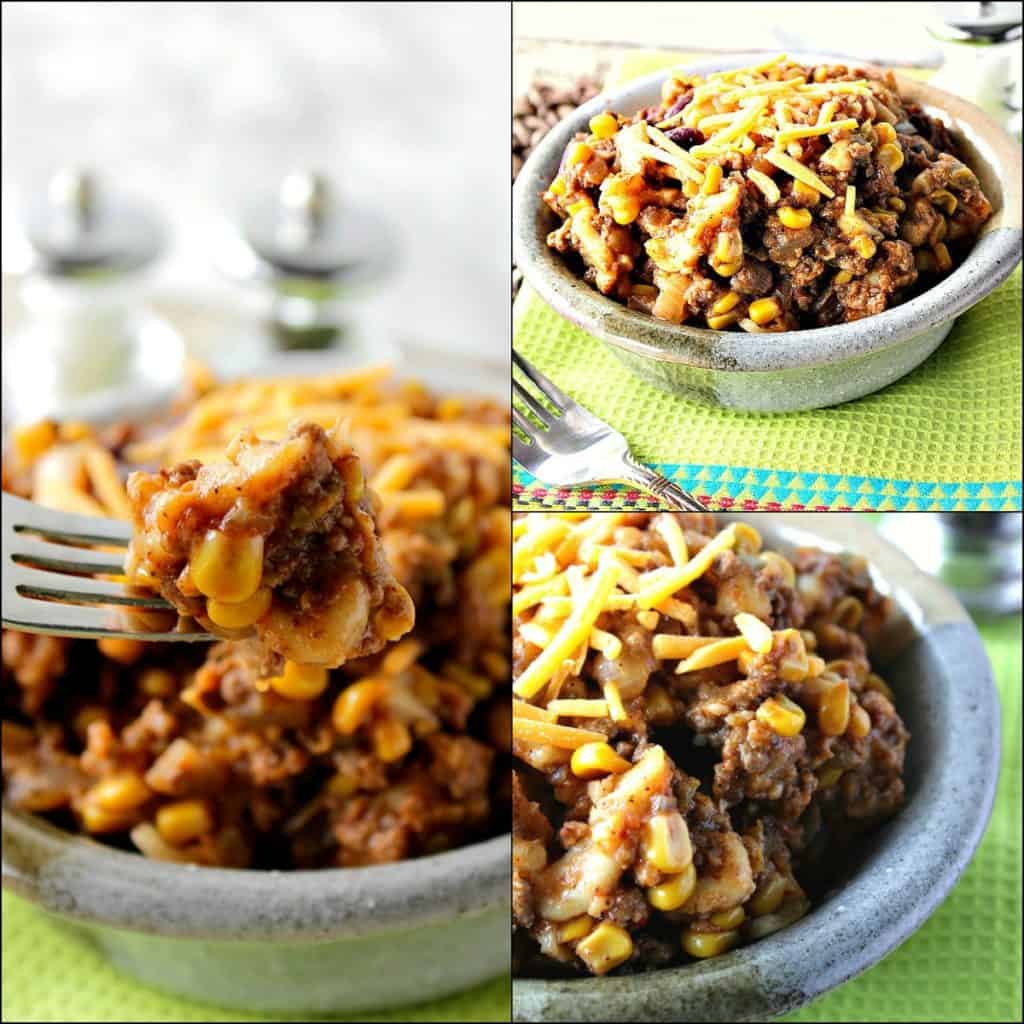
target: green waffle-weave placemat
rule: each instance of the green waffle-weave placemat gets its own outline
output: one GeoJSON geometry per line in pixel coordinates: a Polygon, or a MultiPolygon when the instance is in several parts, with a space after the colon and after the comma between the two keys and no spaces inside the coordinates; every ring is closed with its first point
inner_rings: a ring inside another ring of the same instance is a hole
{"type": "MultiPolygon", "coordinates": [[[[920,367],[885,390],[839,407],[803,413],[760,415],[710,408],[662,392],[632,377],[604,345],[559,316],[525,286],[515,305],[514,338],[518,350],[581,404],[624,433],[635,455],[717,509],[1021,509],[1021,276],[1019,268],[1007,282],[959,319],[945,343],[920,367]]],[[[516,464],[514,468],[515,500],[519,508],[654,508],[655,500],[629,487],[563,488],[544,485],[516,464]]],[[[687,60],[677,55],[634,53],[625,57],[613,80],[620,82],[687,60]]]]}
{"type": "MultiPolygon", "coordinates": [[[[151,1022],[223,1022],[301,1021],[309,1018],[250,1014],[186,1001],[143,986],[115,970],[94,947],[68,934],[56,922],[20,898],[5,892],[2,905],[2,1021],[151,1022]]],[[[406,1022],[509,1021],[510,980],[507,976],[451,998],[389,1012],[317,1017],[325,1021],[406,1022]]],[[[423,955],[443,955],[443,950],[425,950],[423,955]]]]}
{"type": "Polygon", "coordinates": [[[973,861],[945,902],[913,936],[872,969],[808,1006],[782,1019],[795,1022],[1021,1021],[1021,926],[1021,743],[1021,617],[978,624],[994,670],[1002,706],[1002,747],[1001,774],[991,821],[973,861]]]}

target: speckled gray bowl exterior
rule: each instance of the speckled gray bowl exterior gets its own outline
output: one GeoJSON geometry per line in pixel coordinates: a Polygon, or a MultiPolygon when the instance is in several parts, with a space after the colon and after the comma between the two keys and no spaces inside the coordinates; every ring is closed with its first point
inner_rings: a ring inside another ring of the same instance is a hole
{"type": "Polygon", "coordinates": [[[259,1012],[295,1013],[358,1012],[425,1001],[463,990],[509,970],[510,841],[508,835],[450,852],[392,865],[319,871],[265,872],[196,867],[157,862],[63,833],[36,818],[4,809],[3,876],[4,886],[23,895],[99,946],[116,966],[149,985],[203,1002],[259,1012]]]}
{"type": "Polygon", "coordinates": [[[900,611],[872,654],[897,694],[897,705],[912,734],[906,769],[907,801],[900,814],[873,836],[870,848],[848,879],[799,922],[761,941],[708,961],[640,975],[559,981],[513,980],[513,1019],[517,1021],[758,1021],[795,1009],[873,965],[913,933],[945,898],[969,862],[988,822],[998,777],[1000,736],[998,698],[981,638],[959,603],[946,588],[921,572],[867,524],[850,515],[796,513],[755,517],[767,545],[783,550],[806,544],[856,552],[869,558],[876,584],[893,597],[900,611]]]}
{"type": "MultiPolygon", "coordinates": [[[[633,373],[663,390],[709,404],[756,412],[783,412],[825,407],[867,395],[899,379],[927,358],[947,336],[957,315],[968,309],[1004,281],[1021,258],[1021,149],[997,124],[972,105],[952,95],[910,79],[899,78],[901,92],[947,123],[964,143],[971,163],[997,211],[967,259],[941,282],[913,300],[858,322],[808,330],[764,335],[723,332],[660,321],[608,299],[576,275],[546,243],[547,233],[558,224],[539,199],[556,173],[567,143],[595,114],[606,109],[628,114],[657,102],[666,73],[662,72],[594,98],[560,123],[543,139],[520,173],[513,190],[513,237],[515,258],[530,285],[561,315],[607,343],[633,373]]],[[[712,59],[686,67],[697,75],[752,63],[764,55],[745,54],[712,59]]],[[[842,58],[794,53],[794,60],[842,62],[842,58]]]]}

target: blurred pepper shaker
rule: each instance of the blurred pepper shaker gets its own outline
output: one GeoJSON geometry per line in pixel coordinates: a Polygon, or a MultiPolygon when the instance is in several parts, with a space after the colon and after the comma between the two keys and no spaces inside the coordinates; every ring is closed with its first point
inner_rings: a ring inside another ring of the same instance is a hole
{"type": "Polygon", "coordinates": [[[941,45],[944,61],[942,69],[932,78],[932,84],[973,101],[1020,140],[1021,134],[1021,35],[1022,6],[1020,2],[984,2],[980,3],[932,3],[932,16],[928,22],[928,31],[941,45]]]}
{"type": "Polygon", "coordinates": [[[1022,514],[1018,512],[951,512],[947,513],[889,513],[882,518],[881,532],[903,549],[923,570],[941,579],[954,590],[969,610],[986,614],[1007,614],[1020,611],[1022,602],[1022,514]]]}
{"type": "Polygon", "coordinates": [[[31,198],[20,219],[29,258],[18,287],[25,313],[4,345],[4,419],[21,422],[54,416],[91,419],[141,412],[167,400],[180,390],[183,380],[184,344],[171,326],[143,306],[139,290],[139,273],[157,259],[167,240],[163,227],[149,208],[104,189],[93,173],[69,168],[52,176],[44,195],[31,198]]]}
{"type": "Polygon", "coordinates": [[[244,206],[227,244],[220,255],[221,269],[238,282],[263,286],[264,310],[275,346],[282,350],[356,347],[345,316],[345,300],[356,288],[363,288],[380,279],[394,263],[397,250],[389,225],[374,213],[340,203],[325,176],[307,170],[286,175],[275,194],[261,196],[244,206]]]}

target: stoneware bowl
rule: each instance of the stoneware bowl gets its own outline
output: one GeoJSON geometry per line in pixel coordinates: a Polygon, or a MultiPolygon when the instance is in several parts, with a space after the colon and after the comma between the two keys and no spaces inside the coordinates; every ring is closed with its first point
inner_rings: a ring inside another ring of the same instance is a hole
{"type": "Polygon", "coordinates": [[[998,698],[981,638],[960,604],[946,588],[919,570],[870,526],[850,514],[803,514],[760,515],[756,524],[770,546],[785,551],[807,544],[862,554],[869,560],[876,585],[894,599],[898,612],[871,654],[896,694],[896,704],[911,733],[905,776],[907,800],[899,814],[871,837],[845,874],[804,919],[761,941],[707,961],[632,976],[557,980],[513,979],[513,1019],[519,1021],[759,1021],[795,1009],[873,965],[914,932],[944,900],[967,865],[988,822],[998,776],[1000,735],[998,698]]]}
{"type": "MultiPolygon", "coordinates": [[[[510,838],[506,835],[448,852],[395,864],[362,868],[283,872],[244,871],[157,862],[66,833],[33,816],[3,808],[2,883],[99,947],[118,968],[150,985],[202,1002],[264,1013],[355,1013],[437,999],[509,972],[510,838]]],[[[456,387],[507,398],[507,370],[465,360],[443,368],[433,347],[408,348],[402,370],[436,387],[456,387]]],[[[263,369],[270,374],[313,373],[337,366],[332,356],[306,354],[303,360],[284,359],[263,369]]],[[[192,302],[187,305],[191,319],[203,314],[218,324],[216,309],[192,302]]]]}
{"type": "MultiPolygon", "coordinates": [[[[626,308],[585,283],[544,240],[557,223],[540,198],[557,171],[566,144],[604,109],[627,115],[657,102],[667,72],[660,72],[594,98],[556,126],[541,142],[519,174],[513,192],[513,233],[515,258],[532,288],[560,314],[609,345],[617,357],[640,378],[666,391],[713,405],[757,412],[782,412],[831,406],[869,394],[899,379],[925,360],[947,336],[957,316],[988,294],[1009,275],[1021,257],[1022,235],[1020,146],[979,109],[952,94],[897,75],[902,94],[945,122],[962,144],[968,159],[996,210],[967,259],[938,284],[908,302],[857,322],[764,336],[671,324],[626,308]]],[[[711,59],[686,67],[697,75],[753,63],[764,55],[745,54],[711,59]]],[[[793,59],[805,62],[847,62],[841,58],[796,54],[793,59]]]]}

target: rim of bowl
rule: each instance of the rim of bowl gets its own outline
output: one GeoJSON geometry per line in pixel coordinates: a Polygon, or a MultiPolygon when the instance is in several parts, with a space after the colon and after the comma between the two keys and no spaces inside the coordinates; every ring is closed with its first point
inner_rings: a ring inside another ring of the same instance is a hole
{"type": "Polygon", "coordinates": [[[37,816],[3,807],[3,886],[61,917],[166,936],[218,939],[271,939],[275,941],[300,941],[367,935],[392,929],[424,926],[500,907],[510,899],[510,832],[435,855],[364,867],[285,870],[235,869],[158,861],[67,832],[37,816]]]}
{"type": "MultiPolygon", "coordinates": [[[[901,89],[915,96],[923,106],[972,129],[971,143],[985,147],[981,157],[1001,183],[1003,205],[997,215],[1004,223],[982,235],[962,263],[947,277],[910,300],[855,322],[770,334],[770,345],[762,344],[763,335],[671,324],[630,309],[601,294],[568,268],[561,257],[543,243],[541,216],[547,215],[540,198],[569,140],[597,113],[607,109],[633,109],[638,105],[625,97],[659,86],[669,74],[666,68],[594,97],[556,125],[544,138],[525,163],[513,187],[513,256],[531,287],[562,316],[613,345],[651,359],[715,370],[762,372],[830,365],[882,350],[955,317],[979,301],[1007,278],[1021,258],[1020,149],[994,120],[974,105],[929,84],[897,75],[901,89]]],[[[698,74],[749,64],[765,55],[745,53],[680,65],[683,70],[698,74]]],[[[789,55],[797,61],[851,63],[847,57],[797,52],[789,55]]]]}
{"type": "Polygon", "coordinates": [[[820,902],[802,919],[763,940],[710,960],[630,976],[560,979],[513,978],[513,1020],[532,1020],[537,1010],[555,1007],[559,1000],[572,999],[573,1012],[552,1019],[600,1020],[629,1000],[636,1004],[636,988],[647,985],[656,990],[662,1013],[652,1015],[652,1005],[644,1002],[637,1017],[621,1016],[616,1019],[682,1019],[664,1000],[666,987],[699,1008],[696,1019],[721,1020],[723,989],[746,1006],[737,1019],[759,1019],[797,1008],[874,965],[921,926],[946,897],[974,855],[989,821],[999,776],[1000,740],[999,700],[988,659],[976,627],[954,594],[943,584],[914,566],[909,557],[852,513],[822,513],[808,525],[806,513],[770,514],[785,545],[813,542],[830,551],[851,550],[869,560],[873,579],[880,581],[921,636],[945,626],[960,626],[959,640],[971,640],[959,653],[985,667],[971,692],[950,690],[965,718],[953,721],[943,735],[944,750],[956,750],[972,729],[984,735],[988,746],[976,745],[985,770],[964,782],[953,759],[938,758],[922,772],[918,794],[897,816],[883,826],[889,837],[921,836],[934,829],[949,790],[959,788],[961,804],[974,809],[970,818],[962,819],[956,845],[938,845],[922,860],[913,862],[913,872],[928,881],[908,884],[908,850],[894,850],[890,841],[866,875],[864,866],[841,883],[842,905],[830,916],[820,915],[820,902]],[[862,921],[874,920],[873,938],[865,943],[862,921]]]}

